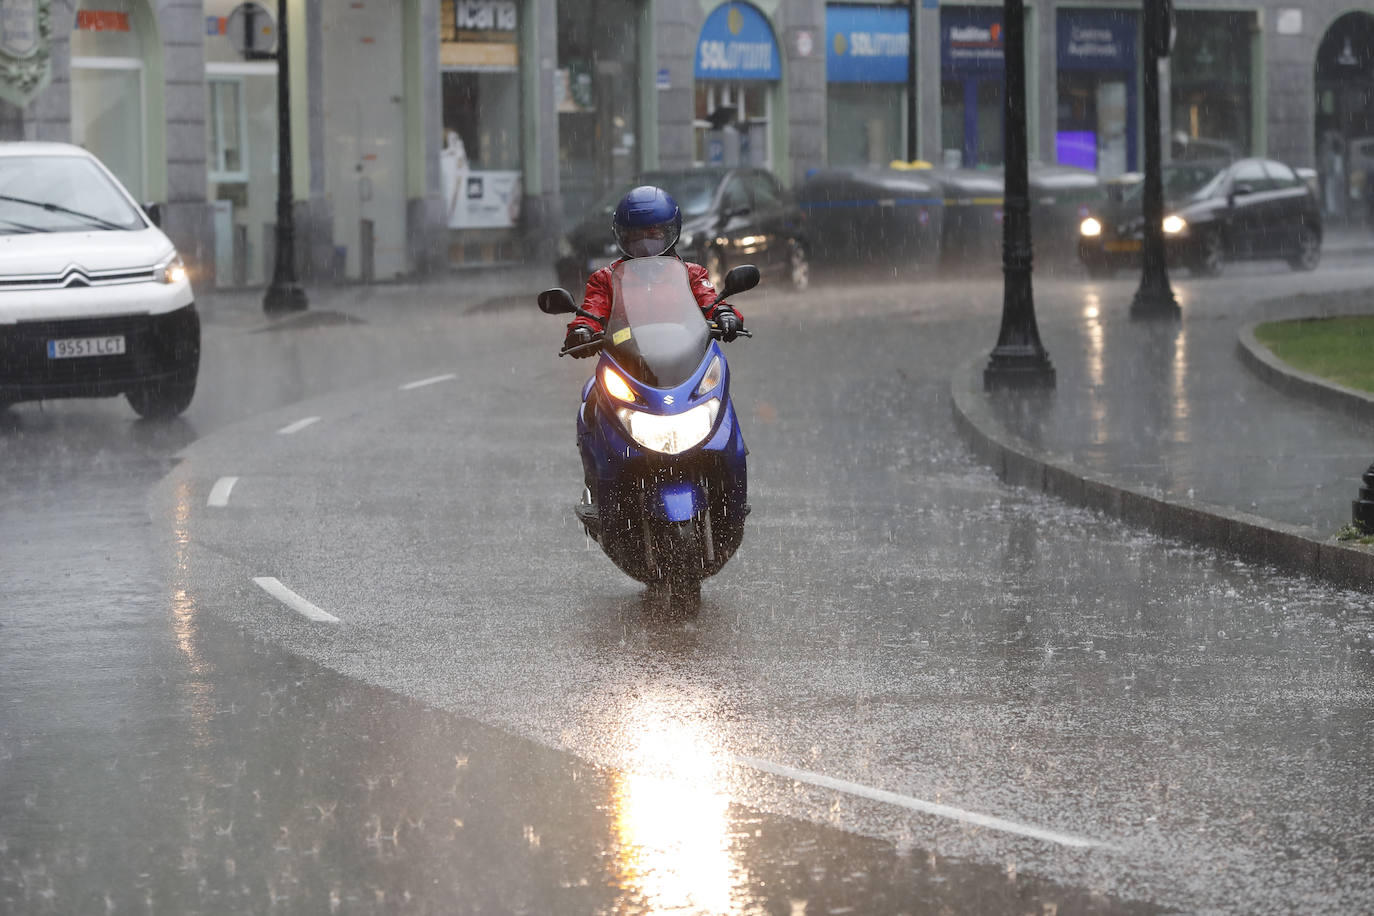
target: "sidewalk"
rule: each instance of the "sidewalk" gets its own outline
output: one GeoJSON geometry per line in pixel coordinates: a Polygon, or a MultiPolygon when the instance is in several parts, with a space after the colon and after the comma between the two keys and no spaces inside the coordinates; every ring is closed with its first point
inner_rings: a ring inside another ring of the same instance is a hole
{"type": "Polygon", "coordinates": [[[1334,540],[1334,535],[1348,523],[1363,472],[1374,462],[1374,419],[1284,393],[1261,378],[1242,357],[1238,340],[1254,321],[1322,314],[1374,313],[1374,292],[1306,297],[1245,308],[1191,309],[1180,323],[1133,322],[1124,316],[1095,318],[1071,327],[1040,328],[1058,378],[1054,391],[1041,394],[985,393],[982,380],[986,353],[967,361],[950,381],[957,423],[976,453],[1010,482],[1040,489],[1079,505],[1096,508],[1164,534],[1231,551],[1250,559],[1374,590],[1374,551],[1334,540]]]}

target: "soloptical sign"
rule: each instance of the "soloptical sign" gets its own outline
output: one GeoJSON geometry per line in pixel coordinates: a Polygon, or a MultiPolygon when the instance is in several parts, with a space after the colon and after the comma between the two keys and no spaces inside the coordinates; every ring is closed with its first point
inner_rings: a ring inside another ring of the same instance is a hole
{"type": "Polygon", "coordinates": [[[732,2],[716,8],[703,25],[696,50],[695,75],[696,79],[732,80],[777,80],[781,78],[781,63],[776,39],[768,22],[758,10],[749,4],[732,2]]]}
{"type": "Polygon", "coordinates": [[[826,12],[827,81],[834,82],[906,83],[908,77],[909,17],[905,7],[828,6],[826,12]]]}

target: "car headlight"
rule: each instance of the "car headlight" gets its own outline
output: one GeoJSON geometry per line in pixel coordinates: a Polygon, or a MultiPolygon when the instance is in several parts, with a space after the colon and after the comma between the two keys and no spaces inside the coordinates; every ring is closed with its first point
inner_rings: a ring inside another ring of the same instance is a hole
{"type": "Polygon", "coordinates": [[[1100,235],[1102,230],[1102,225],[1098,220],[1092,217],[1088,217],[1081,222],[1080,227],[1080,233],[1085,237],[1096,237],[1100,235]]]}
{"type": "Polygon", "coordinates": [[[1181,233],[1187,228],[1187,224],[1184,219],[1176,215],[1170,215],[1164,218],[1162,225],[1163,231],[1167,234],[1175,235],[1181,233]]]}
{"type": "Polygon", "coordinates": [[[709,435],[714,426],[720,407],[720,399],[713,398],[680,414],[670,415],[660,415],[635,410],[626,407],[618,408],[616,413],[622,425],[634,441],[646,449],[664,454],[679,454],[702,443],[709,435]]]}
{"type": "Polygon", "coordinates": [[[171,256],[158,264],[154,268],[154,275],[157,280],[165,284],[174,284],[184,282],[189,278],[183,261],[177,253],[173,252],[171,256]]]}
{"type": "Polygon", "coordinates": [[[629,403],[635,403],[638,399],[633,389],[619,373],[607,366],[602,370],[602,384],[607,393],[618,400],[629,403]]]}
{"type": "Polygon", "coordinates": [[[573,254],[573,247],[569,239],[565,236],[561,236],[558,240],[557,250],[559,258],[570,258],[573,254]]]}

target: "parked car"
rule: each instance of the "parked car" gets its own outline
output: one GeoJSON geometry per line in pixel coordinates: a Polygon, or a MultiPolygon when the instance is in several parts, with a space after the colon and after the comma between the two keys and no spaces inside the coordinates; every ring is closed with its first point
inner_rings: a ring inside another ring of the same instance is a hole
{"type": "Polygon", "coordinates": [[[744,263],[756,264],[765,277],[776,277],[795,290],[805,290],[810,280],[810,263],[801,210],[771,173],[763,169],[707,167],[681,171],[647,172],[600,200],[560,242],[556,270],[559,283],[580,298],[588,275],[621,256],[610,229],[615,206],[632,187],[648,184],[663,188],[677,201],[683,212],[683,227],[676,251],[683,259],[705,265],[715,286],[719,289],[729,268],[744,263]]]}
{"type": "MultiPolygon", "coordinates": [[[[1248,158],[1230,162],[1182,162],[1163,167],[1165,252],[1171,264],[1184,266],[1197,276],[1217,275],[1228,260],[1281,258],[1295,270],[1314,270],[1320,261],[1323,228],[1320,207],[1308,183],[1292,168],[1275,160],[1248,158]]],[[[1107,203],[1080,223],[1078,256],[1092,276],[1108,276],[1119,268],[1139,265],[1143,244],[1143,176],[1113,185],[1107,203]]]]}
{"type": "Polygon", "coordinates": [[[171,242],[102,163],[80,147],[56,143],[0,142],[0,408],[19,401],[60,398],[124,396],[142,417],[169,417],[183,412],[194,396],[200,355],[200,324],[186,270],[171,242]]]}

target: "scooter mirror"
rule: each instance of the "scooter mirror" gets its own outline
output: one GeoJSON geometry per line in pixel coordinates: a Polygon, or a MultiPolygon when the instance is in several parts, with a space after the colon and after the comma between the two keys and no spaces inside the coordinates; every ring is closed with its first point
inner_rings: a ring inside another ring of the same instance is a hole
{"type": "Polygon", "coordinates": [[[561,288],[552,288],[538,294],[538,306],[543,313],[552,315],[561,314],[575,313],[577,309],[571,294],[565,289],[561,288]]]}
{"type": "Polygon", "coordinates": [[[734,267],[727,274],[720,294],[723,299],[754,288],[759,283],[760,275],[757,266],[745,264],[734,267]]]}

